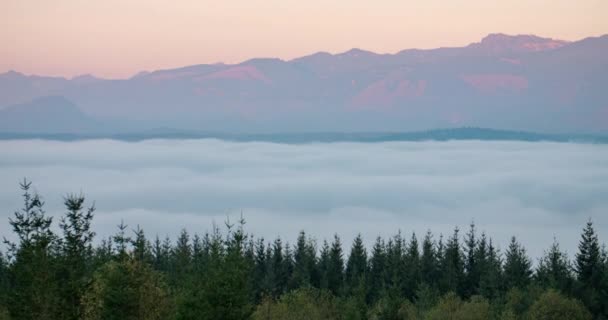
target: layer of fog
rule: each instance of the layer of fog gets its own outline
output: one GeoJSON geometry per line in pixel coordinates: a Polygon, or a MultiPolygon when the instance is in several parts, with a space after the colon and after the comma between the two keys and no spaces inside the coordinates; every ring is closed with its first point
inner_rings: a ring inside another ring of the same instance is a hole
{"type": "Polygon", "coordinates": [[[265,143],[239,143],[214,140],[155,140],[133,143],[104,140],[69,142],[35,141],[0,141],[0,236],[13,237],[7,219],[22,204],[17,183],[25,177],[33,180],[37,191],[44,196],[48,213],[57,216],[63,212],[62,197],[70,192],[83,192],[97,207],[94,228],[99,238],[111,235],[122,220],[134,229],[138,223],[148,235],[175,236],[184,226],[192,233],[210,231],[213,221],[221,226],[227,216],[234,222],[243,212],[249,232],[268,238],[279,236],[292,242],[302,229],[320,241],[338,232],[347,243],[359,232],[369,244],[379,235],[390,236],[401,230],[407,238],[414,230],[420,237],[429,229],[436,234],[450,234],[455,226],[460,226],[463,234],[473,220],[481,231],[486,231],[504,248],[512,234],[525,244],[531,256],[538,257],[556,238],[568,252],[574,253],[581,229],[589,218],[593,218],[602,241],[608,241],[608,146],[586,144],[462,141],[458,142],[325,143],[297,145],[265,143]]]}

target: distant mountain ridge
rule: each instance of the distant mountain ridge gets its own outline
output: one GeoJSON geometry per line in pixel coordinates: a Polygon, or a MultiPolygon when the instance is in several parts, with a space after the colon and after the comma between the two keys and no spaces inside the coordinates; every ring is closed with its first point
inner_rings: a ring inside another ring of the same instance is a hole
{"type": "MultiPolygon", "coordinates": [[[[70,130],[78,133],[117,132],[135,132],[159,127],[220,132],[412,131],[441,127],[490,127],[542,132],[603,132],[608,130],[608,93],[605,89],[608,82],[608,35],[571,42],[529,35],[490,34],[478,42],[462,47],[425,50],[409,49],[393,54],[380,54],[355,48],[340,54],[321,52],[291,60],[256,58],[237,64],[208,64],[140,73],[128,79],[107,80],[88,75],[68,79],[57,77],[28,76],[15,72],[0,73],[0,117],[6,117],[5,112],[44,96],[61,96],[77,107],[71,110],[100,125],[72,126],[70,130]]],[[[18,119],[13,115],[11,121],[0,121],[0,132],[28,132],[27,118],[18,119]]],[[[61,127],[59,123],[50,126],[61,127]]]]}
{"type": "Polygon", "coordinates": [[[545,134],[532,132],[490,129],[484,128],[460,127],[462,128],[438,129],[408,132],[312,132],[290,133],[269,133],[265,134],[245,133],[224,133],[185,131],[166,128],[147,131],[116,134],[86,134],[64,133],[0,133],[0,140],[16,140],[37,139],[61,141],[75,141],[97,139],[108,139],[133,142],[157,139],[169,140],[180,139],[214,139],[239,142],[263,142],[297,144],[310,143],[358,142],[367,143],[409,141],[441,141],[464,140],[496,141],[555,142],[567,142],[608,144],[608,134],[601,135],[579,134],[545,134]]]}

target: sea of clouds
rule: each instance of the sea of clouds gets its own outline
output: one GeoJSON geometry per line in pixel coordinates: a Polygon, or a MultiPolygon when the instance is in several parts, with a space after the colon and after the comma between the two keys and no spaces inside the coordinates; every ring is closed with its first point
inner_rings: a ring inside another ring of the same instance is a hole
{"type": "Polygon", "coordinates": [[[183,227],[192,233],[210,231],[214,222],[221,226],[228,216],[234,222],[243,214],[248,232],[267,238],[281,237],[292,242],[302,229],[318,240],[329,239],[337,232],[347,244],[359,232],[370,245],[379,236],[393,235],[400,230],[408,239],[413,231],[421,237],[429,228],[437,239],[440,233],[447,235],[458,225],[464,234],[473,220],[479,231],[487,231],[504,250],[512,234],[516,236],[536,259],[556,238],[571,255],[575,252],[581,229],[592,218],[603,242],[608,242],[608,145],[531,142],[485,142],[481,141],[281,144],[258,142],[234,142],[208,139],[204,140],[152,140],[140,142],[97,140],[70,142],[42,141],[0,141],[0,235],[11,240],[12,234],[8,219],[22,204],[18,183],[25,177],[33,181],[35,188],[45,199],[47,213],[56,216],[63,214],[62,199],[68,193],[84,193],[97,207],[94,226],[99,238],[111,235],[122,220],[133,229],[139,224],[151,238],[155,235],[175,237],[183,227]]]}

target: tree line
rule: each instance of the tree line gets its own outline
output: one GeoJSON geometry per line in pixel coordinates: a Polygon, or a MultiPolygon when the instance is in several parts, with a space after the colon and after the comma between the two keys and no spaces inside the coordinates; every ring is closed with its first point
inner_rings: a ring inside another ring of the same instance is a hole
{"type": "Polygon", "coordinates": [[[279,238],[269,241],[246,233],[243,220],[221,227],[214,226],[211,232],[193,235],[183,230],[176,239],[154,237],[149,239],[140,227],[130,228],[121,222],[114,236],[94,242],[95,233],[90,229],[96,207],[87,205],[82,194],[70,194],[64,197],[65,213],[58,222],[59,232],[52,231],[53,218],[45,214],[43,199],[31,188],[31,182],[23,181],[21,185],[23,205],[8,221],[15,235],[14,241],[5,240],[6,250],[0,253],[0,320],[75,319],[176,319],[429,319],[608,319],[608,253],[600,243],[591,220],[584,226],[578,248],[572,261],[556,241],[534,265],[523,246],[513,237],[505,251],[499,251],[489,235],[477,231],[473,223],[464,234],[457,227],[449,237],[435,237],[430,231],[420,237],[415,234],[407,237],[400,233],[386,239],[378,237],[371,248],[366,248],[360,235],[350,244],[344,244],[337,234],[330,240],[319,243],[302,231],[293,245],[279,238]]]}

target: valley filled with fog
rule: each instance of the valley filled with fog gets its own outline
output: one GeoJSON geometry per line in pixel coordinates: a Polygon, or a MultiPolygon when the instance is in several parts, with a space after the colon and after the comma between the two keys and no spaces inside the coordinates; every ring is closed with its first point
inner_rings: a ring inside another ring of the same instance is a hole
{"type": "Polygon", "coordinates": [[[304,230],[319,241],[339,233],[347,244],[359,232],[369,245],[379,236],[390,236],[400,230],[409,237],[413,230],[421,237],[429,228],[436,235],[449,235],[456,225],[464,232],[473,220],[480,231],[487,231],[504,250],[511,235],[515,235],[536,259],[553,241],[554,235],[571,256],[575,251],[582,227],[591,217],[601,238],[608,236],[608,149],[607,145],[542,142],[484,142],[480,141],[282,144],[263,142],[232,142],[210,139],[195,140],[150,140],[139,142],[100,140],[65,142],[36,140],[0,142],[0,234],[11,240],[12,234],[7,220],[22,204],[18,182],[25,177],[33,181],[36,190],[44,197],[47,213],[56,216],[63,213],[63,195],[84,192],[88,203],[95,203],[97,210],[93,225],[98,240],[114,233],[122,219],[133,230],[139,224],[150,237],[170,235],[174,239],[182,228],[201,234],[211,230],[213,222],[221,227],[228,216],[234,222],[242,215],[247,220],[246,231],[268,238],[279,236],[293,243],[298,231],[304,230]]]}

